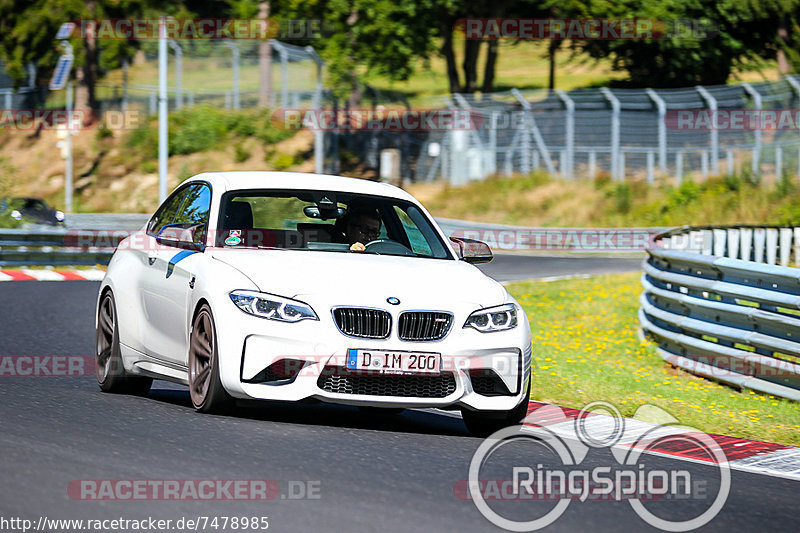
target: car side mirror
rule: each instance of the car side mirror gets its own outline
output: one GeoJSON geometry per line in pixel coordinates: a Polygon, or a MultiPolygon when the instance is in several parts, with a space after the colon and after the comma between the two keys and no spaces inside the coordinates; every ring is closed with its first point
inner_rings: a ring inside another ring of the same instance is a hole
{"type": "Polygon", "coordinates": [[[163,226],[156,237],[156,241],[160,244],[188,250],[199,251],[203,251],[205,247],[203,242],[196,242],[196,238],[203,229],[203,225],[172,224],[163,226]]]}
{"type": "Polygon", "coordinates": [[[493,260],[493,256],[491,250],[487,244],[481,241],[471,239],[455,237],[449,237],[454,246],[460,259],[468,263],[475,264],[487,263],[493,260]]]}

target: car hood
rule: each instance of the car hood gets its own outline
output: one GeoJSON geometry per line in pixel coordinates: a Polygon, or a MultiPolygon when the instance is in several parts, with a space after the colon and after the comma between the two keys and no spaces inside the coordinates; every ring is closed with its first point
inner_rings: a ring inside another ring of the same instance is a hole
{"type": "Polygon", "coordinates": [[[260,291],[327,305],[353,305],[385,307],[387,298],[394,297],[400,300],[402,309],[450,309],[467,304],[476,308],[502,304],[508,297],[503,287],[471,265],[461,261],[364,254],[308,251],[223,249],[211,251],[212,257],[238,270],[251,279],[260,291]]]}

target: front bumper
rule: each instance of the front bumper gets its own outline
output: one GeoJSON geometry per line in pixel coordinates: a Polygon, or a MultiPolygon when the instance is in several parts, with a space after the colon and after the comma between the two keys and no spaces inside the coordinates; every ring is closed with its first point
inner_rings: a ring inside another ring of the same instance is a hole
{"type": "Polygon", "coordinates": [[[481,333],[471,329],[462,329],[463,320],[456,315],[452,329],[443,340],[430,342],[401,341],[393,334],[387,339],[365,339],[344,336],[329,317],[289,324],[252,317],[234,308],[214,311],[217,318],[221,378],[223,385],[232,396],[243,399],[298,401],[309,399],[353,405],[397,407],[464,407],[474,410],[510,410],[522,400],[530,377],[531,349],[529,328],[524,320],[517,328],[504,332],[481,333]],[[363,349],[436,353],[441,355],[441,374],[437,376],[405,375],[364,375],[344,370],[348,349],[363,349]],[[473,377],[491,373],[503,393],[476,392],[473,377]]]}

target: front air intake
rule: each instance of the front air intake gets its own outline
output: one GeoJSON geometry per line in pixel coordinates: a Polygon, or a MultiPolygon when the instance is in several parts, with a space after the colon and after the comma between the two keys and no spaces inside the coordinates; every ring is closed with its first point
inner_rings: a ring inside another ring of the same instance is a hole
{"type": "Polygon", "coordinates": [[[344,334],[352,337],[381,339],[389,337],[391,327],[391,316],[387,311],[369,308],[343,307],[333,309],[333,316],[338,329],[344,334]]]}

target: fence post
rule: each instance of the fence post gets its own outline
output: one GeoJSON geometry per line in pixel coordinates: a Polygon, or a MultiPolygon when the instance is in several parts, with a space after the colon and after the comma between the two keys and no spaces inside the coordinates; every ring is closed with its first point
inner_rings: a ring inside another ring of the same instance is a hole
{"type": "Polygon", "coordinates": [[[129,70],[129,63],[127,58],[122,59],[123,81],[121,109],[123,114],[127,113],[128,105],[128,92],[129,70]]]}
{"type": "MultiPolygon", "coordinates": [[[[718,175],[718,156],[719,152],[718,131],[716,127],[718,104],[716,99],[711,95],[707,89],[702,86],[697,86],[696,89],[705,101],[712,115],[712,121],[710,131],[711,159],[711,171],[714,175],[718,175]]],[[[704,180],[707,175],[707,171],[704,175],[704,180]]]]}
{"type": "Polygon", "coordinates": [[[12,109],[12,91],[13,90],[9,89],[5,91],[4,92],[4,107],[7,111],[12,109]]]}
{"type": "MultiPolygon", "coordinates": [[[[530,103],[525,99],[518,89],[514,88],[511,92],[520,103],[524,110],[525,124],[526,128],[523,138],[523,145],[525,147],[529,132],[527,129],[528,127],[532,133],[540,154],[544,161],[547,169],[551,176],[556,177],[555,169],[547,148],[535,121],[530,103]]],[[[528,148],[528,157],[531,151],[528,148]]]]}
{"type": "Polygon", "coordinates": [[[596,156],[596,152],[593,150],[589,152],[588,164],[589,168],[589,175],[591,179],[595,179],[597,171],[596,156]]]}
{"type": "Polygon", "coordinates": [[[647,151],[647,182],[651,184],[654,182],[654,153],[651,151],[647,151]]]}
{"type": "Polygon", "coordinates": [[[152,89],[150,93],[149,106],[149,110],[151,115],[154,115],[156,113],[157,103],[157,93],[155,89],[152,89]]]}
{"type": "MultiPolygon", "coordinates": [[[[479,158],[481,179],[485,179],[489,172],[487,172],[487,166],[485,162],[483,142],[478,132],[471,128],[468,131],[471,139],[473,139],[473,143],[479,151],[479,158]]],[[[473,108],[461,94],[454,94],[453,97],[460,107],[470,114],[470,123],[472,122],[471,115],[473,112],[473,108]]]]}
{"type": "Polygon", "coordinates": [[[497,173],[497,113],[491,110],[490,115],[489,144],[489,149],[490,153],[486,172],[490,175],[497,173]]]}
{"type": "Polygon", "coordinates": [[[734,158],[733,150],[729,149],[727,151],[727,172],[729,175],[733,175],[735,171],[734,158]]]}
{"type": "Polygon", "coordinates": [[[675,156],[676,164],[676,173],[677,185],[681,185],[682,181],[683,161],[683,151],[678,151],[675,156]]]}
{"type": "Polygon", "coordinates": [[[709,168],[709,154],[707,150],[703,150],[701,153],[701,172],[702,178],[705,182],[708,178],[709,168]]]}
{"type": "MultiPolygon", "coordinates": [[[[316,62],[317,70],[316,84],[312,104],[313,112],[317,113],[321,112],[323,88],[322,80],[323,62],[321,58],[312,46],[307,46],[305,50],[312,58],[316,62]]],[[[324,135],[321,128],[317,127],[314,132],[315,141],[314,144],[315,173],[324,173],[324,135]]]]}
{"type": "Polygon", "coordinates": [[[233,98],[232,102],[233,108],[237,110],[240,109],[239,73],[240,53],[238,46],[235,42],[228,40],[224,41],[225,45],[231,49],[233,65],[233,98]]]}
{"type": "Polygon", "coordinates": [[[176,94],[176,109],[181,109],[183,104],[182,85],[182,48],[175,40],[171,39],[167,42],[175,54],[176,76],[175,80],[176,94]]]}
{"type": "Polygon", "coordinates": [[[780,181],[782,177],[782,148],[778,145],[775,149],[775,165],[776,181],[780,181]]]}
{"type": "MultiPolygon", "coordinates": [[[[516,150],[519,143],[520,136],[523,135],[524,120],[522,124],[518,124],[513,135],[509,146],[505,153],[504,175],[511,176],[513,172],[513,155],[516,150]]],[[[524,119],[524,115],[520,115],[515,113],[511,115],[521,116],[524,119]]]]}
{"type": "MultiPolygon", "coordinates": [[[[754,142],[752,164],[752,171],[755,176],[760,176],[760,157],[762,140],[760,129],[755,129],[754,134],[754,142]]],[[[762,108],[762,96],[747,82],[742,82],[743,89],[750,95],[754,102],[755,109],[760,112],[762,108]]]]}
{"type": "MultiPolygon", "coordinates": [[[[794,76],[790,75],[786,75],[785,78],[792,88],[796,95],[796,97],[800,102],[800,83],[794,76]]],[[[797,176],[800,180],[800,146],[798,149],[798,161],[797,176]]]]}
{"type": "Polygon", "coordinates": [[[620,126],[620,111],[621,107],[619,101],[608,88],[604,87],[600,89],[609,102],[612,108],[611,135],[611,169],[612,179],[616,180],[620,180],[619,169],[620,126]]]}
{"type": "Polygon", "coordinates": [[[573,100],[562,90],[558,89],[555,92],[565,105],[567,114],[566,121],[565,142],[566,146],[565,161],[564,166],[560,169],[562,177],[569,179],[574,179],[574,116],[575,106],[573,100]]]}
{"type": "Polygon", "coordinates": [[[659,168],[661,173],[666,174],[667,170],[667,136],[665,119],[666,111],[666,102],[652,89],[647,87],[646,91],[647,93],[657,106],[658,112],[658,136],[659,158],[659,168]]]}
{"type": "Polygon", "coordinates": [[[626,163],[625,159],[626,159],[624,151],[620,151],[619,156],[619,162],[618,160],[619,170],[620,180],[624,181],[625,177],[625,167],[626,163]]]}
{"type": "Polygon", "coordinates": [[[278,50],[281,62],[281,106],[284,110],[288,108],[288,50],[278,40],[272,40],[272,46],[278,50]]]}

